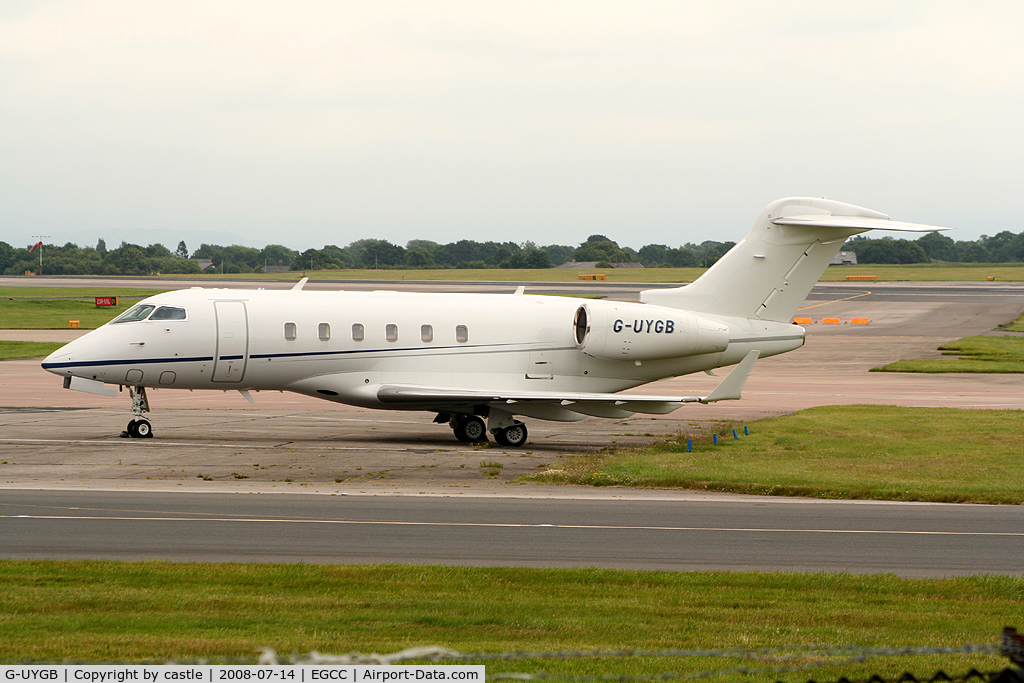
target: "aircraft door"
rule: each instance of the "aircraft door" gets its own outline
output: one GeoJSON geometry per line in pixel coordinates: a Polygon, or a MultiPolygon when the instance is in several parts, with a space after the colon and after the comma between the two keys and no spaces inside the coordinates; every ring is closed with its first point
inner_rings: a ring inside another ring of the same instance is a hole
{"type": "Polygon", "coordinates": [[[217,323],[217,343],[212,381],[217,382],[240,382],[244,375],[248,353],[247,312],[244,302],[240,301],[214,301],[217,323]]]}

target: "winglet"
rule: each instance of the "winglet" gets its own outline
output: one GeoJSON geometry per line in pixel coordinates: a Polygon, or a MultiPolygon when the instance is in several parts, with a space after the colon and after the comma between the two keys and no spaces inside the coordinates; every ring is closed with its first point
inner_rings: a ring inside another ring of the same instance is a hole
{"type": "Polygon", "coordinates": [[[737,400],[741,398],[741,391],[747,380],[755,362],[759,358],[760,351],[752,350],[745,357],[736,367],[707,397],[700,399],[699,403],[709,403],[722,400],[737,400]]]}
{"type": "Polygon", "coordinates": [[[309,278],[308,277],[304,277],[294,285],[291,289],[291,291],[301,291],[303,287],[307,282],[309,278]]]}

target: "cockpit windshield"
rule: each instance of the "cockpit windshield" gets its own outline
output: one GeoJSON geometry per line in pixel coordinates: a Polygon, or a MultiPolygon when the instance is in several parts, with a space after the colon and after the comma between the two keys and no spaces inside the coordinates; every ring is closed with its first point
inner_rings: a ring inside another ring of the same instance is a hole
{"type": "Polygon", "coordinates": [[[142,321],[148,318],[150,321],[187,320],[186,310],[180,307],[168,306],[157,306],[146,304],[138,304],[110,322],[113,323],[121,323],[142,321]]]}
{"type": "Polygon", "coordinates": [[[183,308],[168,306],[161,306],[151,315],[150,320],[186,320],[186,312],[183,308]]]}
{"type": "Polygon", "coordinates": [[[154,310],[155,306],[146,304],[138,304],[113,320],[110,324],[133,322],[144,320],[154,310]]]}

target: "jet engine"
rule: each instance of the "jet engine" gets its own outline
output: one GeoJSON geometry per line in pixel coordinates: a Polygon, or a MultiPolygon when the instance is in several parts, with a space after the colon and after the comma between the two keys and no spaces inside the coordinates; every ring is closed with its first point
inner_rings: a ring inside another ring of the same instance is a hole
{"type": "Polygon", "coordinates": [[[588,302],[577,309],[574,321],[574,337],[578,348],[586,354],[602,359],[639,361],[665,359],[725,351],[729,343],[729,330],[725,324],[705,318],[691,312],[672,308],[641,304],[609,302],[588,302]]]}

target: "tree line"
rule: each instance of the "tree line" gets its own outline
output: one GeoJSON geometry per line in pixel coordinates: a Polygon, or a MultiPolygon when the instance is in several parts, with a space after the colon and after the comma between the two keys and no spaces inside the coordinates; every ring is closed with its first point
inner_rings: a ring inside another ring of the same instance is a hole
{"type": "Polygon", "coordinates": [[[916,240],[899,239],[888,237],[872,239],[859,235],[848,240],[844,248],[856,252],[858,263],[892,264],[941,262],[962,263],[999,263],[1024,261],[1024,230],[1019,235],[1006,230],[992,236],[983,235],[977,241],[957,241],[941,233],[927,233],[916,240]]]}
{"type": "MultiPolygon", "coordinates": [[[[270,244],[261,249],[236,245],[226,246],[203,244],[191,254],[183,240],[174,251],[158,243],[145,247],[125,242],[110,251],[102,238],[95,247],[80,247],[70,242],[62,246],[42,245],[43,273],[55,275],[110,275],[199,274],[199,259],[209,259],[218,273],[260,273],[269,266],[284,267],[295,271],[341,269],[501,268],[506,269],[550,268],[571,261],[597,263],[599,268],[618,263],[639,263],[646,267],[710,267],[735,243],[710,241],[673,247],[651,243],[637,250],[621,246],[604,235],[593,235],[577,246],[506,242],[461,240],[445,244],[424,240],[410,240],[404,247],[385,240],[362,239],[343,247],[332,245],[300,252],[281,245],[270,244]]],[[[940,233],[928,233],[915,240],[857,236],[847,241],[844,249],[855,251],[858,263],[891,264],[941,262],[981,263],[1024,262],[1024,230],[1018,235],[1005,230],[991,237],[984,235],[977,241],[957,241],[940,233]]],[[[0,271],[7,276],[39,271],[39,252],[31,253],[31,246],[19,248],[0,241],[0,271]]]]}
{"type": "MultiPolygon", "coordinates": [[[[199,259],[209,259],[217,273],[263,273],[269,266],[294,270],[474,268],[533,269],[550,268],[570,261],[595,262],[600,268],[622,263],[640,263],[647,267],[709,266],[733,246],[733,242],[706,241],[700,244],[686,244],[675,248],[657,244],[647,245],[638,251],[618,244],[604,235],[593,235],[578,246],[558,245],[539,246],[531,242],[524,243],[464,240],[443,244],[427,240],[410,240],[405,247],[383,240],[369,239],[357,240],[344,247],[333,245],[300,251],[273,244],[260,249],[238,245],[226,246],[203,244],[191,254],[183,240],[173,252],[159,243],[145,247],[124,242],[117,248],[108,250],[102,238],[95,247],[81,247],[70,242],[62,246],[44,245],[42,249],[42,272],[51,275],[108,275],[199,274],[199,259]]],[[[30,247],[18,248],[0,241],[0,272],[10,276],[39,271],[39,253],[30,253],[30,247]]]]}

